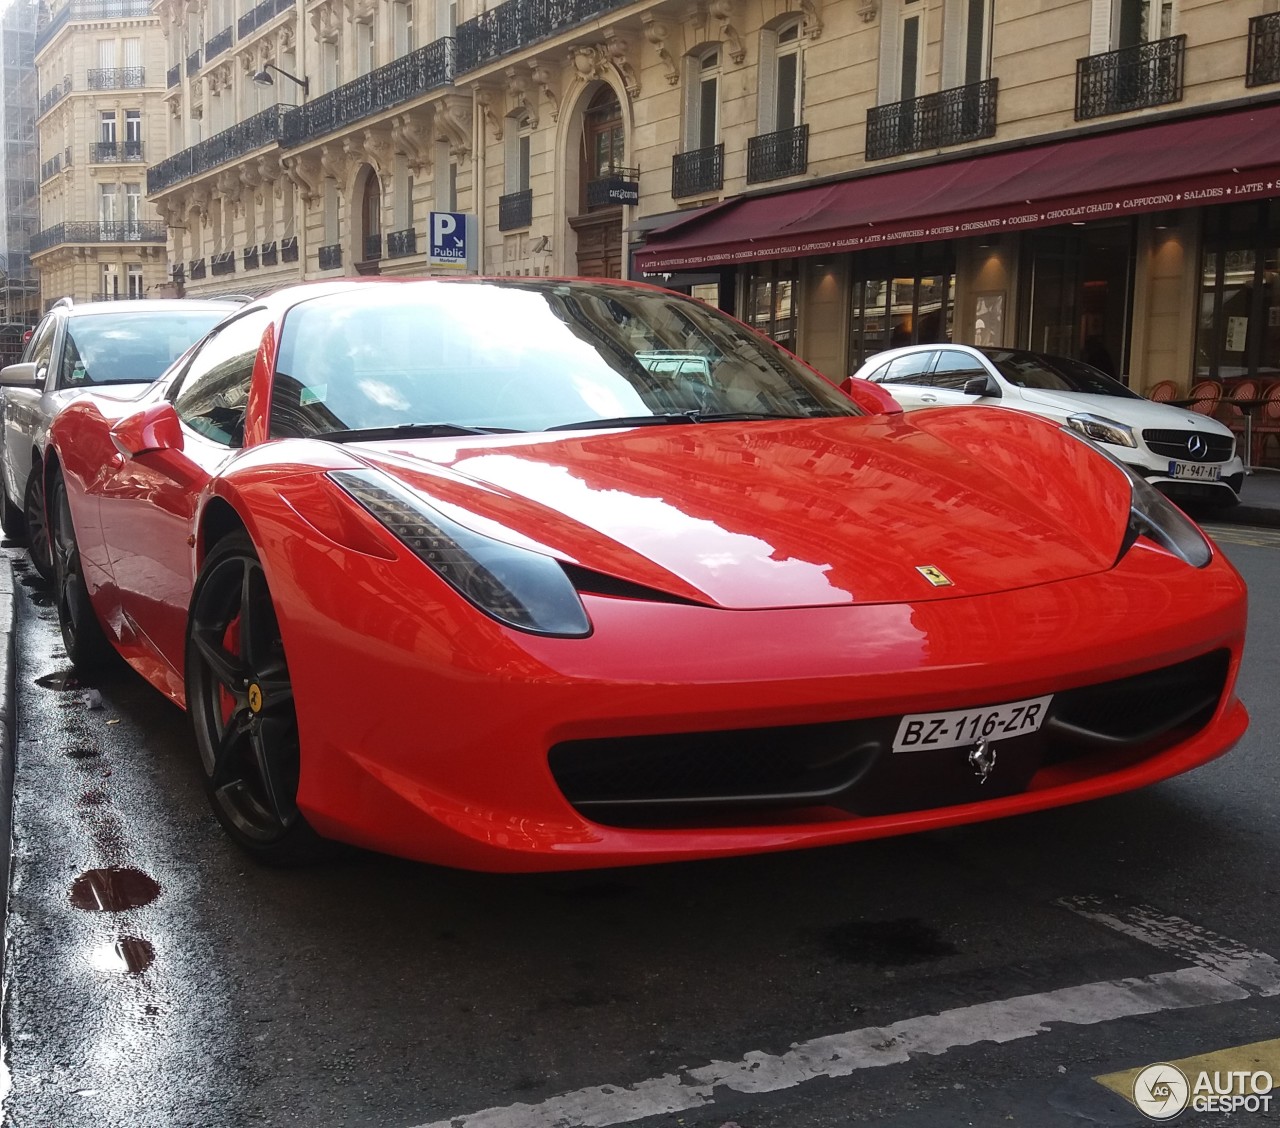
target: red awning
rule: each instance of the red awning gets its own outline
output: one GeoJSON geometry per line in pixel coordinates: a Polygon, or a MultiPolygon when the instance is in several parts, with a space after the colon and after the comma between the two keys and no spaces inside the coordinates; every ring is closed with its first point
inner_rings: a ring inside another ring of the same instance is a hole
{"type": "Polygon", "coordinates": [[[1274,104],[1208,116],[1078,137],[939,164],[862,176],[766,196],[737,198],[652,233],[635,258],[640,270],[651,273],[760,260],[856,250],[881,245],[964,237],[991,231],[1004,231],[1280,195],[1280,105],[1274,104]]]}

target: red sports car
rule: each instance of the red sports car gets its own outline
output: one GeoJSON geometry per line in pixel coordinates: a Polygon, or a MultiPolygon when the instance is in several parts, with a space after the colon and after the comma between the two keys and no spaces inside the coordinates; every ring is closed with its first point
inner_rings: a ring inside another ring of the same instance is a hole
{"type": "Polygon", "coordinates": [[[69,656],[88,667],[114,649],[191,716],[214,810],[234,840],[264,862],[302,860],[336,839],[440,864],[507,871],[594,867],[832,844],[1019,813],[1122,791],[1181,773],[1228,750],[1248,724],[1233,690],[1245,628],[1245,589],[1237,573],[1175,506],[1085,440],[1039,418],[997,408],[902,413],[868,385],[839,389],[776,345],[705,305],[652,287],[600,281],[517,278],[339,282],[286,288],[227,317],[183,362],[132,402],[84,395],[54,420],[46,472],[60,618],[69,656]]]}

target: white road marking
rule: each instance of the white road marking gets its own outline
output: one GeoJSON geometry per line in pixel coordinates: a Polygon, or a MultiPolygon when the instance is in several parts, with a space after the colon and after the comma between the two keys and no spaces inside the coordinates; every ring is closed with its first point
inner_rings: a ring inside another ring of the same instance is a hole
{"type": "Polygon", "coordinates": [[[1142,977],[1097,982],[913,1017],[882,1027],[868,1027],[798,1043],[782,1056],[751,1051],[735,1062],[719,1061],[625,1086],[604,1084],[555,1096],[541,1103],[498,1106],[421,1125],[417,1128],[602,1128],[715,1104],[717,1088],[750,1094],[786,1089],[814,1079],[848,1076],[860,1070],[909,1062],[912,1054],[938,1055],[982,1041],[1009,1042],[1048,1032],[1051,1024],[1092,1025],[1122,1018],[1280,994],[1280,964],[1274,958],[1180,919],[1142,908],[1110,907],[1096,898],[1071,898],[1058,904],[1099,924],[1190,961],[1193,966],[1142,977]]]}
{"type": "Polygon", "coordinates": [[[1200,528],[1216,542],[1265,548],[1280,548],[1280,532],[1271,528],[1241,525],[1224,525],[1202,524],[1200,528]]]}

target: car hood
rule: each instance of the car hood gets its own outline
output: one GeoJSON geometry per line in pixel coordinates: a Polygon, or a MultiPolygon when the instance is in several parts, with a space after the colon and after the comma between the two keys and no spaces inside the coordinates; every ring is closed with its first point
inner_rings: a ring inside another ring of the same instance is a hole
{"type": "Polygon", "coordinates": [[[1001,591],[1105,570],[1115,563],[1127,521],[1131,490],[1124,474],[1084,443],[1033,416],[996,409],[943,409],[908,416],[656,426],[625,430],[346,444],[347,452],[396,477],[450,515],[476,529],[619,579],[699,602],[740,609],[931,600],[1001,591]]]}
{"type": "Polygon", "coordinates": [[[1193,430],[1230,436],[1230,429],[1216,420],[1190,410],[1147,400],[1104,395],[1023,388],[1017,390],[1024,403],[1045,414],[1064,420],[1072,414],[1090,413],[1138,428],[1193,430]]]}

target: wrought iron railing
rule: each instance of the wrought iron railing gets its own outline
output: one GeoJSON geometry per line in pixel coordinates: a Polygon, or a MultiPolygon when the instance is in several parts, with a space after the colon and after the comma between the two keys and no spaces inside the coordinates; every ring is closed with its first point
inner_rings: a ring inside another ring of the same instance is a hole
{"type": "Polygon", "coordinates": [[[280,261],[286,263],[297,262],[299,257],[298,242],[296,235],[282,239],[280,242],[280,261]]]}
{"type": "Polygon", "coordinates": [[[377,113],[410,100],[427,91],[452,83],[454,75],[454,39],[441,38],[289,111],[285,117],[281,147],[292,148],[326,135],[377,113]]]}
{"type": "Polygon", "coordinates": [[[638,202],[638,188],[639,168],[610,167],[604,175],[587,182],[585,196],[586,203],[588,208],[633,204],[638,202]]]}
{"type": "Polygon", "coordinates": [[[259,247],[255,245],[256,246],[244,248],[242,256],[243,270],[257,269],[259,265],[259,247]]]}
{"type": "Polygon", "coordinates": [[[875,160],[907,153],[937,149],[995,136],[998,79],[983,81],[869,109],[866,121],[866,159],[875,160]]]}
{"type": "Polygon", "coordinates": [[[1075,120],[1082,120],[1178,102],[1183,98],[1183,69],[1186,35],[1179,35],[1078,59],[1075,120]]]}
{"type": "Polygon", "coordinates": [[[185,179],[202,173],[259,148],[277,142],[281,136],[287,107],[277,104],[237,123],[233,126],[169,157],[148,169],[147,176],[148,194],[159,192],[185,179]]]}
{"type": "Polygon", "coordinates": [[[458,73],[470,71],[488,62],[628,4],[632,0],[507,0],[501,4],[458,26],[458,73]]]}
{"type": "Polygon", "coordinates": [[[77,221],[61,223],[41,231],[32,236],[30,243],[31,252],[36,253],[61,244],[115,243],[165,243],[167,234],[165,223],[157,221],[114,222],[98,221],[77,221]]]}
{"type": "Polygon", "coordinates": [[[234,273],[236,267],[234,249],[223,252],[215,253],[209,257],[209,271],[214,277],[234,273]]]}
{"type": "Polygon", "coordinates": [[[1251,18],[1249,23],[1246,76],[1246,86],[1250,87],[1280,82],[1280,12],[1272,12],[1251,18]]]}
{"type": "Polygon", "coordinates": [[[532,209],[533,197],[532,188],[499,196],[499,231],[512,230],[529,226],[532,221],[532,209]]]}
{"type": "Polygon", "coordinates": [[[181,263],[172,263],[169,272],[170,280],[180,286],[185,280],[185,264],[181,263]]]}
{"type": "Polygon", "coordinates": [[[171,89],[180,85],[182,68],[181,64],[176,64],[167,70],[166,77],[166,88],[171,89]]]}
{"type": "Polygon", "coordinates": [[[723,186],[724,162],[724,144],[720,143],[712,146],[675,154],[672,167],[672,197],[677,198],[721,190],[723,186]]]}
{"type": "Polygon", "coordinates": [[[805,123],[795,127],[749,138],[747,152],[747,183],[753,183],[774,180],[803,173],[807,170],[809,125],[805,123]]]}
{"type": "Polygon", "coordinates": [[[206,260],[202,258],[195,260],[191,260],[189,263],[188,275],[191,280],[203,280],[206,276],[206,260]]]}
{"type": "Polygon", "coordinates": [[[247,13],[239,17],[237,24],[237,33],[238,39],[243,39],[259,27],[263,26],[277,15],[294,8],[294,0],[263,0],[247,13]]]}
{"type": "Polygon", "coordinates": [[[135,67],[91,69],[87,72],[87,87],[92,90],[129,89],[139,88],[145,85],[145,69],[140,66],[135,67]]]}
{"type": "Polygon", "coordinates": [[[38,100],[38,117],[46,113],[66,95],[70,93],[72,85],[70,76],[66,76],[61,83],[56,84],[38,100]]]}
{"type": "Polygon", "coordinates": [[[79,21],[119,18],[134,18],[152,16],[152,0],[71,0],[51,16],[48,22],[37,29],[34,45],[37,54],[70,20],[79,21]]]}
{"type": "Polygon", "coordinates": [[[387,238],[387,258],[407,257],[417,253],[416,238],[416,231],[411,228],[405,230],[389,232],[387,238]]]}
{"type": "Polygon", "coordinates": [[[381,233],[366,235],[363,240],[363,261],[372,261],[381,259],[383,254],[383,239],[381,233]]]}
{"type": "Polygon", "coordinates": [[[330,244],[318,248],[318,266],[320,270],[328,270],[340,268],[342,264],[341,244],[330,244]]]}
{"type": "Polygon", "coordinates": [[[127,140],[122,142],[114,141],[103,141],[92,143],[90,151],[90,161],[96,163],[121,162],[143,162],[143,142],[139,140],[127,140]]]}
{"type": "Polygon", "coordinates": [[[41,166],[40,179],[42,183],[56,175],[62,170],[62,158],[61,154],[58,154],[46,161],[41,166]]]}
{"type": "Polygon", "coordinates": [[[278,245],[274,240],[260,244],[260,261],[262,266],[273,266],[278,264],[278,245]]]}
{"type": "Polygon", "coordinates": [[[231,48],[233,42],[233,28],[229,26],[208,39],[205,45],[205,64],[231,48]]]}
{"type": "Polygon", "coordinates": [[[199,71],[201,64],[202,50],[198,48],[186,56],[185,65],[185,72],[188,77],[195,75],[199,71]]]}

